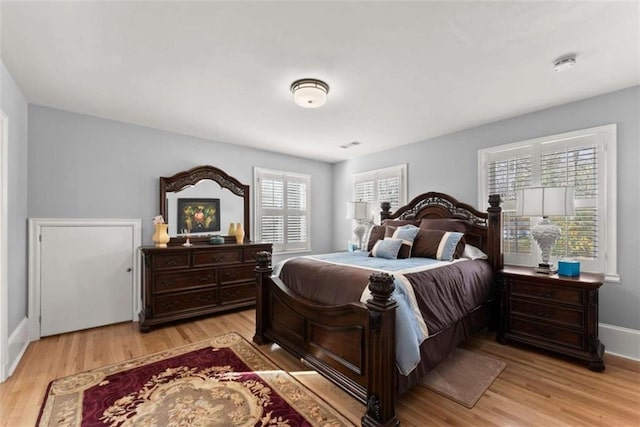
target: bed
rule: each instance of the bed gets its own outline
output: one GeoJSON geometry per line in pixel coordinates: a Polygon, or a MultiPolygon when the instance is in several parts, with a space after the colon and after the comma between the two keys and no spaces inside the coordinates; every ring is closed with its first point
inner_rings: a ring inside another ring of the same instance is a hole
{"type": "MultiPolygon", "coordinates": [[[[478,248],[487,257],[483,260],[457,260],[442,268],[455,270],[462,278],[454,287],[466,286],[466,282],[479,273],[458,271],[468,270],[473,263],[482,264],[484,282],[490,281],[490,289],[470,300],[465,296],[464,313],[442,320],[422,316],[427,326],[427,338],[418,342],[419,360],[415,366],[402,366],[399,361],[403,358],[405,345],[400,343],[401,350],[396,355],[396,337],[404,338],[400,326],[406,324],[406,308],[399,290],[411,282],[414,295],[419,293],[414,277],[437,274],[441,268],[426,269],[435,273],[424,272],[419,259],[413,259],[396,268],[383,259],[381,270],[371,268],[366,254],[355,254],[347,261],[348,254],[327,255],[324,259],[303,257],[289,261],[274,274],[269,253],[257,253],[257,293],[255,342],[260,345],[275,342],[367,406],[362,421],[362,426],[388,426],[400,424],[394,412],[396,397],[418,383],[427,372],[447,357],[454,348],[473,333],[487,326],[496,310],[494,302],[496,273],[502,268],[500,199],[498,195],[490,195],[488,211],[482,212],[444,193],[428,192],[415,197],[410,203],[391,213],[387,204],[383,204],[381,214],[382,224],[402,229],[443,221],[464,225],[464,247],[478,248]],[[360,288],[349,291],[352,286],[360,286],[365,273],[365,290],[359,295],[360,288]],[[329,290],[332,284],[342,291],[329,290]],[[306,281],[310,290],[299,283],[306,281]],[[292,290],[284,280],[291,282],[292,290]]],[[[451,308],[445,305],[441,312],[448,312],[451,308]]]]}

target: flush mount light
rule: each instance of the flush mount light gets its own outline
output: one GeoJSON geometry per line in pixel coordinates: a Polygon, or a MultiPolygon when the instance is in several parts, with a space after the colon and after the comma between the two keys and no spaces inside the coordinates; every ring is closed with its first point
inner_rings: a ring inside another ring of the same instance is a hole
{"type": "Polygon", "coordinates": [[[306,78],[295,81],[292,83],[290,89],[293,94],[295,103],[304,108],[316,108],[325,104],[327,100],[327,95],[329,91],[329,85],[322,81],[315,79],[306,78]]]}
{"type": "Polygon", "coordinates": [[[572,68],[576,65],[576,59],[575,55],[571,55],[560,58],[554,62],[554,65],[553,70],[557,72],[560,72],[565,71],[572,68]]]}

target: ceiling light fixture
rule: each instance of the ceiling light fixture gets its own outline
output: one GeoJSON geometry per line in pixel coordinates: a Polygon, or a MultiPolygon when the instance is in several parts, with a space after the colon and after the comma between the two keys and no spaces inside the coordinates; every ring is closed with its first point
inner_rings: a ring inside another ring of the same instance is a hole
{"type": "Polygon", "coordinates": [[[571,55],[560,58],[554,62],[553,70],[557,72],[560,72],[565,71],[572,68],[576,65],[576,56],[574,55],[571,55]]]}
{"type": "Polygon", "coordinates": [[[326,103],[329,90],[329,85],[320,80],[314,79],[306,78],[304,79],[296,80],[291,85],[290,89],[293,94],[295,103],[300,106],[306,108],[318,108],[326,103]]]}

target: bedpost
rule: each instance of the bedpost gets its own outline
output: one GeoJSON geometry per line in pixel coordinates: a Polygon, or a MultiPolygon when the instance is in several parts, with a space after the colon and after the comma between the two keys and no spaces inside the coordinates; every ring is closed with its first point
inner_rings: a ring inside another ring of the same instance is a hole
{"type": "Polygon", "coordinates": [[[391,214],[390,210],[391,206],[391,202],[381,202],[381,213],[380,211],[381,219],[381,224],[382,222],[382,221],[389,218],[391,214]]]}
{"type": "Polygon", "coordinates": [[[366,363],[367,391],[366,412],[362,419],[362,427],[379,426],[394,426],[399,425],[399,421],[395,414],[396,373],[395,364],[395,312],[397,304],[390,296],[395,288],[393,276],[387,273],[372,273],[369,279],[369,289],[373,297],[366,302],[369,315],[368,347],[366,363]]]}
{"type": "Polygon", "coordinates": [[[487,249],[489,258],[494,274],[503,268],[503,257],[501,244],[502,236],[502,209],[500,206],[501,201],[499,194],[494,194],[489,196],[489,202],[490,206],[487,210],[488,214],[488,236],[487,249]]]}
{"type": "Polygon", "coordinates": [[[269,307],[268,294],[268,289],[264,281],[268,279],[272,272],[271,259],[271,253],[266,251],[261,251],[256,254],[257,267],[255,267],[256,279],[256,330],[253,339],[254,342],[260,345],[266,344],[268,341],[264,335],[264,326],[267,321],[269,307]]]}

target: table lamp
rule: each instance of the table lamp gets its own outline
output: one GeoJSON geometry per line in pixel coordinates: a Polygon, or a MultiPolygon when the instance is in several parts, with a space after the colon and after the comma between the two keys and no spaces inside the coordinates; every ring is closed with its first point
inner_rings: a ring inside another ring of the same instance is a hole
{"type": "Polygon", "coordinates": [[[550,255],[553,247],[561,235],[561,228],[549,221],[548,216],[570,216],[574,214],[574,187],[531,187],[518,190],[516,197],[516,215],[523,217],[543,217],[531,230],[531,235],[536,242],[541,251],[542,261],[535,270],[539,273],[552,274],[558,271],[550,264],[550,255]]]}
{"type": "Polygon", "coordinates": [[[366,220],[368,220],[368,203],[361,201],[354,201],[352,202],[347,202],[347,213],[346,218],[349,219],[356,220],[356,225],[353,231],[358,240],[358,248],[361,250],[364,235],[367,229],[366,220]]]}

